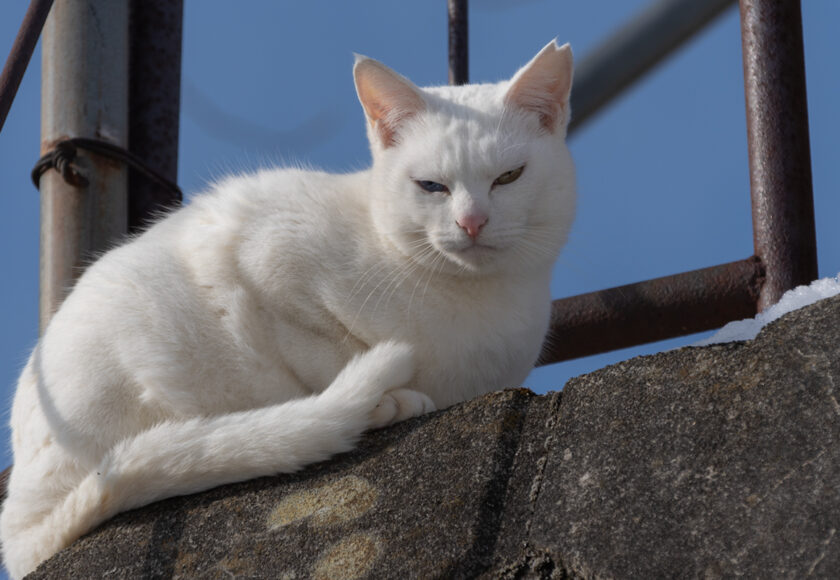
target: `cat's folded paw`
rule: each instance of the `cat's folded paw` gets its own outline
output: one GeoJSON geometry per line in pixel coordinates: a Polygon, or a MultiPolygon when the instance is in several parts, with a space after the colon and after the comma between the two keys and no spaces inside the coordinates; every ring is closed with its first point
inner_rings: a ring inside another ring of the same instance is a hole
{"type": "Polygon", "coordinates": [[[435,404],[426,394],[410,389],[397,388],[385,393],[377,407],[371,412],[369,429],[376,429],[436,410],[435,404]]]}

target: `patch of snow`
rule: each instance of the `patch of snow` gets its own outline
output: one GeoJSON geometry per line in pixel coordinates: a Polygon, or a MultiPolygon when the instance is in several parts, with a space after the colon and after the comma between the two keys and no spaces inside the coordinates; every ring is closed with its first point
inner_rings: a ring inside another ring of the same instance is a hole
{"type": "Polygon", "coordinates": [[[779,302],[759,314],[755,318],[731,322],[727,324],[710,337],[697,342],[692,346],[702,346],[720,343],[749,340],[753,339],[764,326],[790,312],[811,304],[820,300],[840,294],[840,273],[836,277],[820,279],[806,286],[800,286],[785,293],[779,302]]]}

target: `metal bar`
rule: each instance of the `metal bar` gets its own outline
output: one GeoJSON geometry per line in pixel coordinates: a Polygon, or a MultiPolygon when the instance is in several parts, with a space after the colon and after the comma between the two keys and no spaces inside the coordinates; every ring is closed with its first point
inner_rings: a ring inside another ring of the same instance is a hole
{"type": "Polygon", "coordinates": [[[0,79],[0,132],[3,127],[9,111],[32,55],[54,0],[32,0],[30,3],[3,69],[0,79]]]}
{"type": "Polygon", "coordinates": [[[620,29],[582,60],[575,73],[575,85],[572,95],[572,107],[573,115],[569,128],[570,132],[575,130],[629,86],[689,39],[736,1],[734,0],[660,0],[652,5],[620,29]]]}
{"type": "Polygon", "coordinates": [[[800,0],[741,0],[741,23],[755,253],[765,265],[767,272],[758,305],[760,311],[778,301],[784,292],[801,284],[807,284],[818,277],[803,45],[800,0]]]}
{"type": "Polygon", "coordinates": [[[4,502],[8,494],[8,480],[11,473],[12,466],[10,465],[4,469],[0,474],[0,506],[4,502]]]}
{"type": "Polygon", "coordinates": [[[449,84],[454,85],[462,85],[469,83],[468,28],[468,0],[448,0],[449,36],[449,84]]]}
{"type": "MultiPolygon", "coordinates": [[[[109,0],[77,0],[56,3],[44,27],[42,51],[42,71],[41,154],[49,152],[58,140],[69,137],[86,137],[102,139],[125,148],[128,143],[128,3],[109,0]]],[[[57,171],[48,171],[40,178],[41,206],[40,328],[42,333],[68,290],[88,262],[109,247],[127,231],[127,171],[123,164],[80,151],[76,164],[88,181],[88,185],[76,186],[66,183],[57,171]]]]}
{"type": "MultiPolygon", "coordinates": [[[[173,183],[177,182],[181,64],[183,0],[132,0],[130,16],[129,143],[130,151],[144,160],[146,164],[173,183]]],[[[132,171],[129,175],[129,230],[133,232],[141,230],[166,208],[179,205],[182,200],[161,188],[147,178],[132,171]]]]}
{"type": "Polygon", "coordinates": [[[554,301],[549,332],[538,364],[543,365],[716,328],[730,321],[755,316],[756,303],[763,277],[763,266],[755,256],[744,260],[554,301]]]}

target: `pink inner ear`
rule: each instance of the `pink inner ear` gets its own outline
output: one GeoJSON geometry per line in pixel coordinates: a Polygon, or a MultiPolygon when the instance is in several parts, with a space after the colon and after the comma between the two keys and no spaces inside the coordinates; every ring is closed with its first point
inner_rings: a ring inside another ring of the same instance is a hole
{"type": "Polygon", "coordinates": [[[356,64],[355,76],[358,95],[370,123],[376,130],[383,147],[387,148],[395,144],[397,132],[402,123],[419,112],[425,109],[425,103],[419,93],[409,81],[376,61],[366,60],[356,64]]]}
{"type": "Polygon", "coordinates": [[[376,119],[371,118],[371,122],[376,129],[385,148],[388,148],[396,143],[396,132],[403,122],[415,115],[418,111],[402,111],[394,109],[384,109],[376,119]]]}
{"type": "Polygon", "coordinates": [[[539,114],[540,125],[549,132],[554,132],[562,113],[567,110],[572,78],[572,57],[568,44],[560,48],[553,42],[548,45],[529,63],[516,74],[505,98],[506,104],[539,114]]]}
{"type": "Polygon", "coordinates": [[[547,94],[539,87],[526,86],[509,94],[507,100],[510,103],[523,109],[537,113],[539,116],[541,126],[549,132],[553,132],[557,122],[560,105],[559,101],[555,99],[553,91],[547,94]]]}

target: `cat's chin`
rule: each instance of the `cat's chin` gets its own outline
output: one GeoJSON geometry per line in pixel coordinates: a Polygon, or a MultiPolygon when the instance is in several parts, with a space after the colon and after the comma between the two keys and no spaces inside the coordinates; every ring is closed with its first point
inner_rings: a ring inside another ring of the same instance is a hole
{"type": "Polygon", "coordinates": [[[488,273],[499,269],[500,252],[498,248],[490,245],[478,243],[475,243],[462,248],[452,249],[445,252],[450,261],[456,266],[460,272],[468,272],[476,274],[481,273],[488,273]]]}

